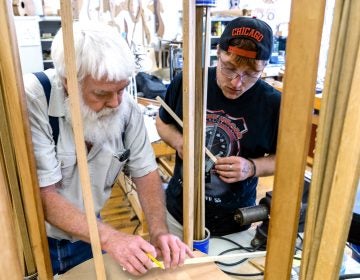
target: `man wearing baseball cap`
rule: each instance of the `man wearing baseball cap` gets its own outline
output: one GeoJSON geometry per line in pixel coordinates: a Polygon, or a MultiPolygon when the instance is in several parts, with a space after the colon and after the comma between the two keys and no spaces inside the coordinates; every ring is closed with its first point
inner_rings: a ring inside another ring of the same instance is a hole
{"type": "MultiPolygon", "coordinates": [[[[280,92],[261,80],[261,75],[271,55],[273,42],[273,33],[269,25],[260,19],[245,17],[239,17],[228,23],[220,39],[217,49],[218,62],[216,67],[208,68],[208,83],[206,125],[206,146],[218,159],[215,165],[207,156],[205,169],[206,179],[206,200],[205,223],[213,236],[229,234],[247,229],[250,226],[241,226],[234,221],[234,214],[236,209],[255,205],[258,177],[272,175],[275,168],[275,157],[280,106],[280,92]]],[[[169,226],[172,233],[182,236],[183,207],[182,198],[182,163],[183,143],[182,130],[175,121],[164,109],[160,108],[157,124],[158,131],[163,140],[177,150],[174,174],[169,183],[166,193],[169,226]]],[[[182,119],[182,74],[174,78],[168,89],[165,101],[175,112],[182,119]]]]}

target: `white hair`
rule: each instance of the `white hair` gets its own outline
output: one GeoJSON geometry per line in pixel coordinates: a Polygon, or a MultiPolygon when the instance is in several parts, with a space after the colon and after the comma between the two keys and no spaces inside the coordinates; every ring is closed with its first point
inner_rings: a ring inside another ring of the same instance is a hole
{"type": "MultiPolygon", "coordinates": [[[[135,72],[135,66],[134,57],[126,42],[116,28],[110,26],[99,22],[75,22],[73,25],[74,43],[76,60],[77,73],[77,77],[80,83],[82,82],[85,77],[89,75],[96,80],[100,80],[104,78],[108,81],[118,81],[127,79],[135,72]]],[[[66,79],[62,29],[60,29],[55,36],[51,49],[51,54],[54,66],[58,74],[62,79],[66,79]]]]}
{"type": "MultiPolygon", "coordinates": [[[[82,94],[80,94],[80,107],[83,123],[83,127],[84,139],[89,142],[95,144],[102,144],[105,142],[115,138],[119,135],[119,127],[121,127],[121,111],[119,107],[113,108],[105,108],[98,112],[93,111],[88,105],[86,105],[83,99],[82,94]]],[[[68,123],[72,125],[72,120],[70,106],[70,99],[67,97],[64,104],[65,118],[68,123]]]]}

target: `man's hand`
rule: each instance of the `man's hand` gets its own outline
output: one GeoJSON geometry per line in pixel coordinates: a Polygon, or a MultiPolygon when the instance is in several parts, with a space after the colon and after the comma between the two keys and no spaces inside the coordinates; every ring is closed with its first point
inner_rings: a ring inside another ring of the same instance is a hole
{"type": "Polygon", "coordinates": [[[165,268],[175,268],[183,265],[185,260],[186,256],[194,257],[193,253],[188,246],[184,243],[176,236],[168,233],[166,233],[157,235],[154,239],[151,239],[151,243],[155,246],[158,253],[163,259],[165,268]]]}
{"type": "Polygon", "coordinates": [[[149,253],[155,257],[156,257],[156,251],[154,246],[149,243],[139,236],[126,234],[113,230],[111,234],[107,238],[105,242],[102,247],[110,255],[122,266],[124,270],[128,271],[131,275],[140,275],[144,274],[153,267],[153,263],[145,253],[149,253]]]}
{"type": "Polygon", "coordinates": [[[221,180],[227,183],[232,183],[244,180],[252,176],[256,175],[254,167],[252,163],[248,160],[242,157],[233,156],[229,157],[219,158],[218,159],[215,165],[215,169],[219,176],[221,180]]]}

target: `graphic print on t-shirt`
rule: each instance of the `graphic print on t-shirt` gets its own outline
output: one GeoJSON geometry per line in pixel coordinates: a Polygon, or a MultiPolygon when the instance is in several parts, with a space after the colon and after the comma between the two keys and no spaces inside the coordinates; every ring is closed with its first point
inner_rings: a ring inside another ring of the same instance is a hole
{"type": "MultiPolygon", "coordinates": [[[[240,140],[248,130],[244,118],[237,118],[230,116],[223,111],[215,111],[207,110],[207,114],[206,119],[207,119],[206,130],[206,147],[217,157],[239,156],[241,148],[240,145],[240,140]]],[[[227,197],[226,193],[231,192],[231,186],[220,179],[212,169],[214,163],[206,156],[205,168],[206,176],[206,190],[205,197],[207,201],[215,203],[221,203],[225,194],[227,197]]]]}

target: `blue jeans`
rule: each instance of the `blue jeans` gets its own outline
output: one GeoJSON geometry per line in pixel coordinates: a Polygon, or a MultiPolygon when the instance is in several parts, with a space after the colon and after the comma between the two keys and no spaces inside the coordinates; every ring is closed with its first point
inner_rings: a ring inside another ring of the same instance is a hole
{"type": "Polygon", "coordinates": [[[93,257],[91,247],[91,245],[85,242],[81,241],[73,242],[73,243],[68,240],[62,239],[64,240],[59,240],[52,238],[48,237],[48,241],[51,261],[52,264],[53,274],[60,274],[64,273],[75,266],[93,257]]]}

